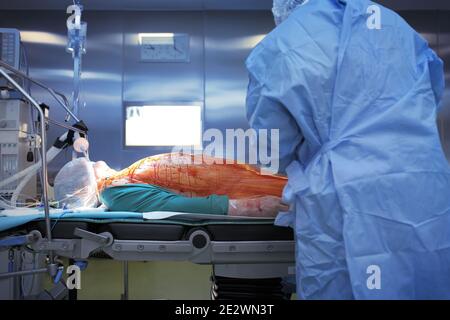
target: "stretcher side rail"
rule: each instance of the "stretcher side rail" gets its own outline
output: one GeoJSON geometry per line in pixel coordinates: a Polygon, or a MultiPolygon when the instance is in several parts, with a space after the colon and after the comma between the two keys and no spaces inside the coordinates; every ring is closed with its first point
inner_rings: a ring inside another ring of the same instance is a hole
{"type": "Polygon", "coordinates": [[[102,250],[112,258],[116,260],[127,261],[188,261],[199,264],[260,263],[287,263],[294,262],[294,255],[295,245],[294,241],[220,241],[218,242],[212,241],[203,248],[199,249],[194,247],[190,241],[154,241],[132,240],[115,240],[112,246],[102,248],[102,250]]]}
{"type": "Polygon", "coordinates": [[[198,264],[243,264],[260,263],[264,264],[279,263],[294,263],[295,242],[291,240],[261,241],[211,241],[209,234],[201,230],[194,231],[187,240],[167,241],[141,240],[122,240],[116,239],[108,232],[97,234],[76,227],[73,235],[80,238],[64,239],[53,238],[51,242],[39,234],[36,241],[31,244],[31,248],[38,252],[54,251],[58,256],[76,259],[87,259],[93,252],[101,250],[113,259],[123,261],[188,261],[198,264]]]}

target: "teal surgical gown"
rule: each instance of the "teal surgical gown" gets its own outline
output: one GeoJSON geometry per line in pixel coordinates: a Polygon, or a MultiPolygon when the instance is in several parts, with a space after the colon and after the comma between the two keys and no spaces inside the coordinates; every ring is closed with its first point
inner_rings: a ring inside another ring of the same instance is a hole
{"type": "Polygon", "coordinates": [[[443,63],[422,37],[394,12],[367,0],[310,0],[295,11],[257,45],[246,62],[250,78],[247,100],[247,115],[251,126],[256,129],[280,129],[280,170],[288,174],[288,183],[283,193],[283,199],[291,205],[291,211],[278,216],[277,223],[295,228],[296,241],[296,277],[298,297],[304,299],[450,299],[450,170],[441,147],[436,121],[439,103],[444,89],[443,63]]]}

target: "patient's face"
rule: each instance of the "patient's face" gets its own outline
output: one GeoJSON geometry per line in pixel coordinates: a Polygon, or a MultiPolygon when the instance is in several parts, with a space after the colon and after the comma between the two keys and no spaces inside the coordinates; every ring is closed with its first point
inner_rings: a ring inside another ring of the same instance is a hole
{"type": "Polygon", "coordinates": [[[112,169],[103,161],[98,161],[93,164],[93,166],[95,174],[97,180],[106,178],[117,173],[118,172],[112,169]]]}

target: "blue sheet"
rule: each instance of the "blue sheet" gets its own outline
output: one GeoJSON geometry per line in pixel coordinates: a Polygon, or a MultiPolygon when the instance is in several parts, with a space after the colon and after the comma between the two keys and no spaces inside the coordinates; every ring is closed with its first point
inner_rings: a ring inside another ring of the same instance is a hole
{"type": "MultiPolygon", "coordinates": [[[[152,220],[145,219],[143,213],[119,211],[98,211],[96,212],[76,212],[54,213],[50,214],[53,228],[58,221],[80,221],[92,223],[114,223],[118,222],[135,223],[162,224],[172,224],[188,226],[201,226],[213,224],[218,224],[223,225],[232,224],[273,225],[274,219],[262,219],[235,217],[231,219],[227,216],[216,216],[213,220],[210,215],[204,215],[204,219],[200,214],[178,216],[160,220],[150,219],[152,220]]],[[[28,223],[29,222],[44,219],[44,214],[34,214],[12,217],[2,216],[0,211],[0,232],[14,228],[28,223]]]]}
{"type": "MultiPolygon", "coordinates": [[[[50,214],[51,220],[75,219],[79,219],[83,220],[87,219],[116,220],[137,220],[135,219],[143,220],[143,213],[127,212],[64,212],[62,213],[56,213],[50,214]]],[[[0,231],[8,230],[25,224],[32,221],[37,220],[44,218],[44,213],[40,214],[36,214],[20,216],[10,217],[12,216],[0,216],[0,231]]]]}

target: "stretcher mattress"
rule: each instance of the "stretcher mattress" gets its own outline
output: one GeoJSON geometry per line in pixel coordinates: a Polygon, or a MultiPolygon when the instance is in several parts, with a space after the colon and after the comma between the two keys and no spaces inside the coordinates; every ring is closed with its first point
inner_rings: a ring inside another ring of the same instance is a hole
{"type": "MultiPolygon", "coordinates": [[[[274,220],[270,219],[240,218],[232,218],[225,216],[218,216],[212,217],[208,215],[177,215],[164,219],[157,220],[153,219],[144,219],[143,213],[125,212],[96,212],[84,213],[69,213],[51,214],[51,219],[52,234],[54,238],[67,239],[74,238],[74,229],[78,228],[96,233],[109,232],[117,239],[126,240],[140,240],[171,241],[187,239],[194,230],[201,228],[209,234],[212,240],[219,241],[258,241],[293,240],[293,229],[274,226],[274,220]]],[[[15,230],[38,230],[45,236],[45,221],[42,215],[27,215],[15,217],[0,217],[0,237],[15,230]]]]}
{"type": "MultiPolygon", "coordinates": [[[[222,225],[216,221],[199,225],[195,225],[183,223],[164,223],[160,222],[154,223],[144,222],[104,221],[100,222],[63,220],[65,221],[52,222],[52,234],[53,238],[66,239],[74,238],[74,229],[78,228],[95,233],[110,232],[116,240],[142,240],[165,241],[175,241],[188,239],[190,234],[194,231],[200,228],[208,233],[212,241],[270,241],[293,240],[293,234],[290,228],[279,227],[269,224],[259,224],[255,222],[251,223],[239,221],[233,224],[227,223],[222,225]]],[[[45,220],[36,220],[28,223],[21,228],[27,231],[38,230],[45,236],[45,220]]]]}

